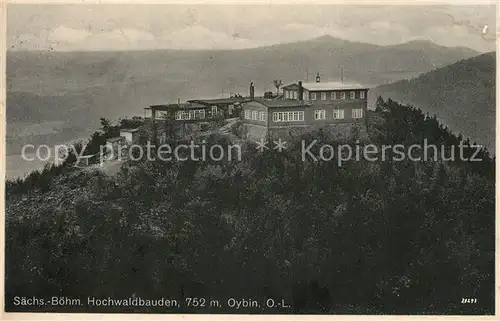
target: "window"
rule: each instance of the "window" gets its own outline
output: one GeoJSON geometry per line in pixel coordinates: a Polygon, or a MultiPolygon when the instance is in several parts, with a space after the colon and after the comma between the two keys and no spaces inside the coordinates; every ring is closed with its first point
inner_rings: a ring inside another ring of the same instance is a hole
{"type": "Polygon", "coordinates": [[[284,122],[299,121],[303,121],[304,119],[304,112],[302,111],[296,111],[292,112],[274,112],[273,115],[273,122],[284,122]]]}
{"type": "Polygon", "coordinates": [[[345,92],[341,92],[341,99],[344,100],[346,99],[346,93],[345,92]]]}
{"type": "Polygon", "coordinates": [[[365,91],[360,91],[360,99],[364,99],[365,97],[365,91]]]}
{"type": "Polygon", "coordinates": [[[310,93],[310,100],[316,100],[316,93],[312,92],[314,93],[310,93]]]}
{"type": "Polygon", "coordinates": [[[200,119],[204,119],[205,117],[205,110],[192,110],[188,111],[177,111],[175,115],[175,119],[178,120],[185,120],[200,119]]]}
{"type": "Polygon", "coordinates": [[[250,111],[249,110],[245,110],[245,114],[244,118],[246,119],[250,119],[250,111]]]}
{"type": "Polygon", "coordinates": [[[205,110],[198,110],[196,111],[195,112],[195,119],[205,119],[205,110]]]}
{"type": "Polygon", "coordinates": [[[333,100],[337,99],[337,97],[336,92],[331,92],[331,100],[333,100]]]}
{"type": "Polygon", "coordinates": [[[258,112],[256,111],[252,111],[252,120],[258,120],[258,112]]]}
{"type": "Polygon", "coordinates": [[[342,109],[337,109],[333,111],[333,119],[344,119],[344,110],[342,109]]]}
{"type": "Polygon", "coordinates": [[[353,109],[352,112],[352,118],[357,119],[362,118],[363,116],[363,110],[361,109],[353,109]]]}
{"type": "Polygon", "coordinates": [[[211,109],[212,115],[216,115],[218,113],[218,109],[217,106],[212,106],[211,109]]]}
{"type": "Polygon", "coordinates": [[[264,121],[266,120],[265,117],[266,113],[261,111],[260,113],[259,111],[259,119],[260,121],[264,121]]]}
{"type": "Polygon", "coordinates": [[[315,110],[314,113],[314,119],[317,120],[321,120],[326,119],[326,111],[324,110],[315,110]]]}
{"type": "Polygon", "coordinates": [[[350,94],[350,99],[355,99],[355,91],[351,91],[350,94]]]}
{"type": "Polygon", "coordinates": [[[287,99],[289,99],[289,91],[285,90],[284,93],[284,97],[287,99]]]}
{"type": "Polygon", "coordinates": [[[326,100],[326,96],[327,96],[326,92],[322,92],[321,95],[321,100],[326,100]]]}

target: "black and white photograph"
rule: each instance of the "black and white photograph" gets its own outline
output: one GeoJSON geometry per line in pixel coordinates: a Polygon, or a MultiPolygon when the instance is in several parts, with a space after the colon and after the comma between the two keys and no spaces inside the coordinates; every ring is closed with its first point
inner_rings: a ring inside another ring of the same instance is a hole
{"type": "Polygon", "coordinates": [[[16,321],[18,313],[139,314],[208,315],[298,315],[495,316],[495,273],[496,51],[498,9],[495,1],[319,3],[309,2],[153,3],[85,2],[10,3],[4,6],[5,71],[4,150],[4,303],[3,316],[16,321]]]}

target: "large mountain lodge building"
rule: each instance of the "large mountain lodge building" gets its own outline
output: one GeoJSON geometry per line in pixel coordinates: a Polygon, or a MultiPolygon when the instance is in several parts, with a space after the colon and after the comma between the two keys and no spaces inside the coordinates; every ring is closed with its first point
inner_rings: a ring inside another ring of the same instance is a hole
{"type": "Polygon", "coordinates": [[[367,95],[369,88],[361,85],[338,82],[321,82],[319,73],[315,82],[310,83],[301,81],[282,87],[284,94],[276,96],[255,97],[255,87],[250,83],[250,92],[248,97],[237,96],[226,98],[189,100],[185,103],[162,105],[153,105],[144,109],[150,114],[152,120],[153,140],[156,140],[157,129],[155,125],[155,120],[168,120],[185,123],[201,123],[225,118],[240,117],[244,126],[244,136],[249,139],[263,139],[278,135],[284,136],[320,128],[325,128],[337,135],[350,136],[353,128],[366,128],[367,95]]]}
{"type": "MultiPolygon", "coordinates": [[[[300,81],[283,87],[283,99],[270,99],[256,98],[242,104],[241,117],[246,128],[247,138],[258,139],[276,135],[291,134],[295,132],[302,132],[326,127],[337,134],[344,136],[350,136],[353,127],[366,128],[367,96],[369,88],[365,86],[335,82],[321,82],[318,74],[314,83],[304,83],[300,81]]],[[[251,87],[251,97],[253,91],[251,87]]]]}

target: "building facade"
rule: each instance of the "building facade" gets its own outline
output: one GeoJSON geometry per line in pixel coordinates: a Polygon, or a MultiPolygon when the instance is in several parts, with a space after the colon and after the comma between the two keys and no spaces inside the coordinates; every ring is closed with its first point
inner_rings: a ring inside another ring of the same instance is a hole
{"type": "Polygon", "coordinates": [[[125,138],[125,141],[130,144],[138,144],[139,142],[139,129],[137,128],[133,129],[120,129],[120,136],[125,138]]]}
{"type": "Polygon", "coordinates": [[[366,129],[367,97],[369,88],[360,85],[331,82],[320,83],[319,75],[314,83],[305,83],[299,82],[283,87],[283,94],[281,99],[269,99],[257,98],[242,104],[242,120],[245,125],[248,138],[258,139],[268,137],[276,134],[280,136],[289,132],[303,132],[324,127],[340,133],[349,132],[354,127],[366,129]]]}
{"type": "Polygon", "coordinates": [[[178,121],[198,121],[229,118],[239,116],[238,109],[241,103],[249,100],[242,97],[229,97],[231,98],[209,99],[203,99],[189,100],[184,103],[157,105],[153,105],[145,108],[146,117],[150,117],[155,120],[164,120],[168,119],[178,121]]]}

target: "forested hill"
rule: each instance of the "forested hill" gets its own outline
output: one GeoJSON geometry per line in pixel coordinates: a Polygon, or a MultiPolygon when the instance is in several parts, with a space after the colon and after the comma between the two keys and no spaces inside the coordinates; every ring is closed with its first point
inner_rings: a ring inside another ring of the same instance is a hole
{"type": "Polygon", "coordinates": [[[417,78],[399,81],[392,84],[381,86],[373,90],[373,95],[393,99],[406,104],[411,104],[432,115],[436,114],[440,121],[454,131],[470,138],[474,141],[487,147],[493,153],[495,149],[495,130],[496,104],[495,100],[496,92],[495,80],[496,74],[495,53],[493,52],[466,59],[458,62],[421,75],[417,78]]]}
{"type": "MultiPolygon", "coordinates": [[[[351,161],[339,167],[336,162],[301,160],[298,142],[297,147],[281,153],[271,150],[264,153],[248,148],[242,161],[202,162],[167,162],[137,161],[126,164],[118,175],[109,178],[98,171],[64,171],[44,180],[43,188],[37,187],[38,180],[8,183],[6,207],[6,309],[16,311],[11,297],[24,293],[40,297],[60,296],[86,298],[91,294],[101,298],[114,297],[171,298],[184,304],[186,297],[202,297],[220,300],[221,306],[215,312],[246,313],[425,314],[494,314],[495,204],[494,162],[483,153],[484,160],[477,163],[403,160],[351,161]],[[235,296],[259,300],[260,308],[235,310],[227,307],[227,299],[235,296]],[[266,298],[284,299],[291,308],[265,309],[266,298]],[[462,296],[474,296],[477,304],[461,304],[462,296]]],[[[430,143],[450,147],[461,141],[433,118],[425,117],[421,111],[392,102],[378,100],[377,111],[370,115],[369,133],[374,144],[414,144],[427,137],[430,143]]],[[[209,309],[184,307],[175,309],[130,307],[129,311],[213,312],[209,309]]],[[[64,307],[68,311],[114,311],[109,307],[83,307],[64,307]]],[[[313,138],[322,143],[338,144],[318,132],[313,138]]],[[[224,143],[225,137],[206,138],[211,143],[224,143]]],[[[46,305],[32,309],[50,310],[46,305]]]]}

